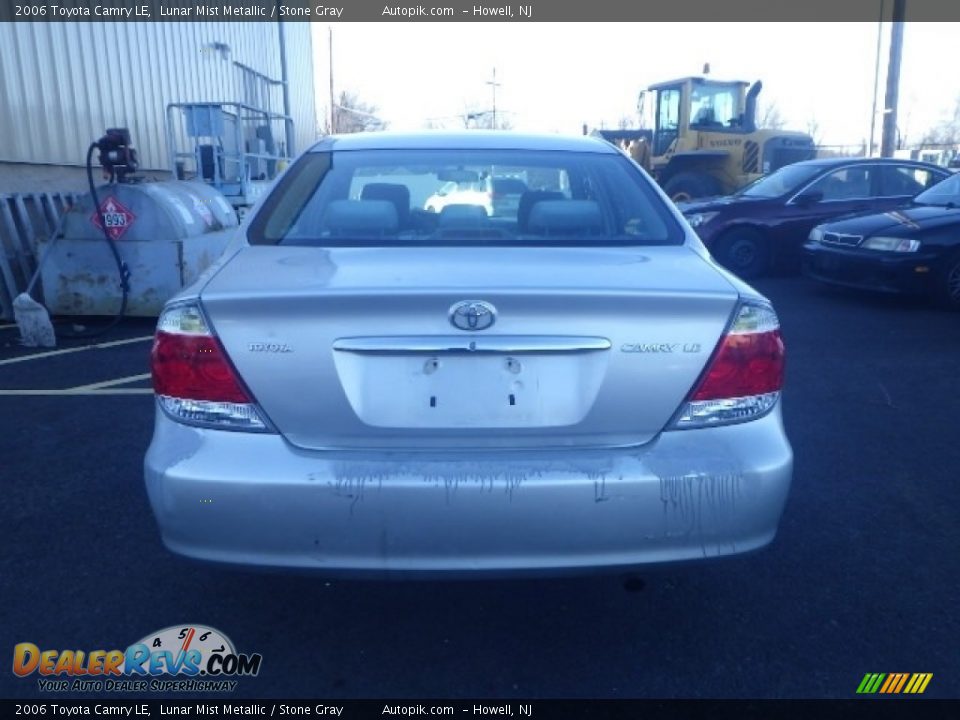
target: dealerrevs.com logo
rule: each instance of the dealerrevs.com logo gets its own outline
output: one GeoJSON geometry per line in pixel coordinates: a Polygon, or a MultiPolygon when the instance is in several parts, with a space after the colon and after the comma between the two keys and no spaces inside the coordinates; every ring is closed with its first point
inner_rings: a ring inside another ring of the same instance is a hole
{"type": "Polygon", "coordinates": [[[257,676],[263,657],[259,654],[238,653],[229,637],[214,628],[194,624],[169,627],[151,634],[121,650],[42,650],[34,643],[24,642],[14,646],[13,673],[22,678],[37,674],[40,691],[57,692],[160,692],[233,691],[238,683],[233,677],[257,676]]]}

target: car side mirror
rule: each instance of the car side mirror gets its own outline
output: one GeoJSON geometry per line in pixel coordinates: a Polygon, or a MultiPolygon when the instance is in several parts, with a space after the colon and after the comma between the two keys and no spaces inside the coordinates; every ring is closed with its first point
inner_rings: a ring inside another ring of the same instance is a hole
{"type": "Polygon", "coordinates": [[[823,192],[819,191],[809,191],[797,195],[794,202],[799,205],[810,205],[815,204],[823,200],[823,192]]]}

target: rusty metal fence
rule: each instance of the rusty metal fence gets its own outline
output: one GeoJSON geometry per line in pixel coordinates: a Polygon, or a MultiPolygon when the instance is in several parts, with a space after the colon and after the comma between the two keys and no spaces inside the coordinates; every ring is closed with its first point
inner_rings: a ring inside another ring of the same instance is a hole
{"type": "Polygon", "coordinates": [[[0,194],[0,318],[11,321],[14,317],[12,305],[13,299],[26,288],[37,266],[37,246],[40,239],[49,237],[56,229],[62,216],[76,201],[78,196],[74,193],[32,193],[28,194],[0,194]]]}

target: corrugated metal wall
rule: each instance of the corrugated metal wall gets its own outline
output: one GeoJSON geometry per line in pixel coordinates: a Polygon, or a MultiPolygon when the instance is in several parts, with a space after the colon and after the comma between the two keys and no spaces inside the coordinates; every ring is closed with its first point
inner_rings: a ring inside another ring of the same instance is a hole
{"type": "MultiPolygon", "coordinates": [[[[143,169],[169,169],[164,126],[166,104],[173,102],[208,101],[243,101],[238,72],[233,63],[238,62],[279,81],[280,75],[278,24],[265,22],[249,23],[232,22],[54,23],[0,23],[0,161],[68,165],[83,165],[87,146],[109,127],[129,127],[143,169]],[[225,43],[231,49],[228,57],[210,48],[212,43],[225,43]]],[[[316,139],[316,125],[310,23],[284,23],[291,103],[298,153],[316,139]]],[[[272,110],[283,111],[279,88],[272,110]]]]}

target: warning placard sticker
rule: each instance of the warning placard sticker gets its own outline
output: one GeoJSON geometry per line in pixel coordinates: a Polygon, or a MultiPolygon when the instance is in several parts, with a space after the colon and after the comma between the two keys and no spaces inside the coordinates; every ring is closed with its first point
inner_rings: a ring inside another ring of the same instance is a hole
{"type": "Polygon", "coordinates": [[[98,228],[102,228],[101,213],[104,217],[108,233],[113,240],[118,240],[132,225],[136,221],[136,216],[113,196],[109,196],[101,202],[100,209],[102,213],[94,212],[91,216],[90,221],[98,228]]]}

